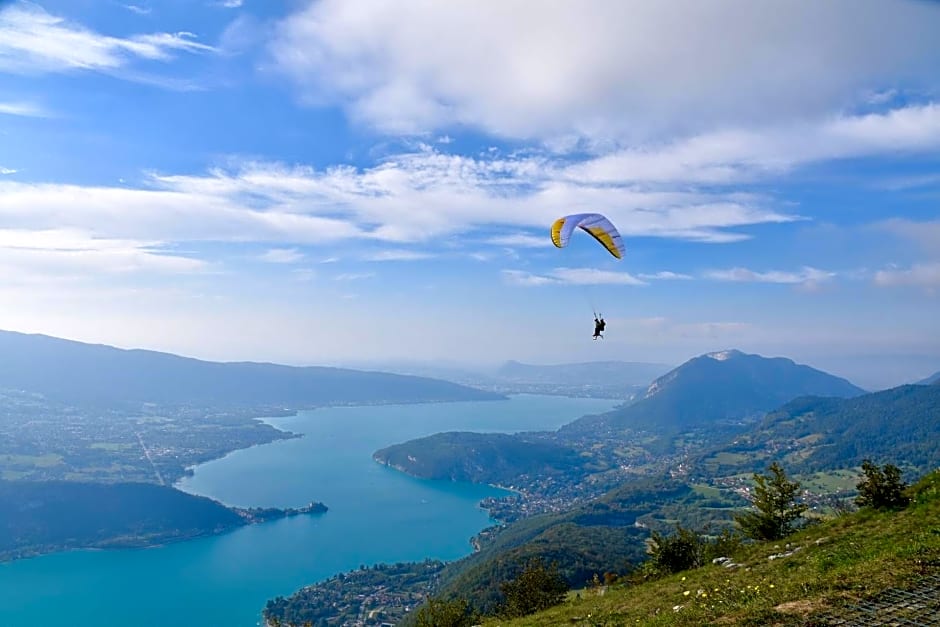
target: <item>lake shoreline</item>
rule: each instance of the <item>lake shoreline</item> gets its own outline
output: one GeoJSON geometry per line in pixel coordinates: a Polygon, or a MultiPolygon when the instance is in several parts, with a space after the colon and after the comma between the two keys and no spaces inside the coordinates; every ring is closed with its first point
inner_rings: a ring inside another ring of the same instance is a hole
{"type": "Polygon", "coordinates": [[[515,432],[554,429],[583,415],[607,410],[614,402],[541,395],[520,395],[499,403],[477,401],[326,408],[265,417],[300,436],[242,449],[195,467],[193,475],[173,486],[189,494],[205,496],[231,506],[291,507],[308,502],[311,495],[330,506],[326,516],[301,516],[239,527],[227,533],[134,550],[78,550],[45,555],[0,565],[0,625],[18,627],[40,624],[70,624],[79,627],[123,627],[131,616],[136,627],[162,627],[167,623],[200,624],[206,627],[255,627],[267,601],[364,565],[415,562],[430,559],[451,562],[473,553],[472,537],[495,523],[480,503],[483,498],[510,494],[502,487],[418,479],[384,469],[370,458],[373,451],[392,442],[449,430],[515,432]],[[134,573],[134,585],[128,586],[128,573],[134,573]]]}

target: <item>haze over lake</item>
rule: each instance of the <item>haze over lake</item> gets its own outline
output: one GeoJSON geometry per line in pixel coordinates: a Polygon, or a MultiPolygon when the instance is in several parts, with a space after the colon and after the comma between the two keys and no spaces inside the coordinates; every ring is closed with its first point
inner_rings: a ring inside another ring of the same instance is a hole
{"type": "Polygon", "coordinates": [[[60,624],[101,627],[182,625],[249,627],[258,623],[265,600],[363,564],[419,560],[426,558],[456,559],[470,552],[469,538],[491,522],[478,500],[501,492],[495,488],[414,479],[375,463],[370,457],[377,448],[442,431],[510,432],[553,429],[578,417],[611,409],[616,401],[521,395],[502,401],[331,408],[268,421],[305,437],[242,450],[198,467],[179,487],[236,506],[301,506],[312,500],[322,501],[331,509],[324,516],[304,516],[248,527],[220,536],[143,550],[77,551],[0,564],[0,626],[9,627],[60,624]]]}

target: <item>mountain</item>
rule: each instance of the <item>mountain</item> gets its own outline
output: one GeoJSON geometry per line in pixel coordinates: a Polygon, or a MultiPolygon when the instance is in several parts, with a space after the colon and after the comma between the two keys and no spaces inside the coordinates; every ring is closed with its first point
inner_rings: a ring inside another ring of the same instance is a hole
{"type": "Polygon", "coordinates": [[[449,382],[421,377],[325,367],[294,367],[265,363],[243,362],[223,363],[206,361],[147,350],[127,350],[101,345],[94,345],[46,336],[0,331],[0,388],[26,390],[65,402],[84,403],[147,402],[173,404],[257,405],[275,404],[295,407],[347,403],[414,402],[499,399],[501,395],[449,382]]]}
{"type": "Polygon", "coordinates": [[[626,406],[601,415],[584,417],[562,428],[562,434],[575,434],[586,431],[635,429],[662,432],[672,432],[731,423],[739,423],[755,419],[795,398],[806,395],[850,397],[866,393],[846,380],[784,358],[768,358],[735,350],[729,350],[697,356],[654,381],[640,398],[626,406]]]}
{"type": "Polygon", "coordinates": [[[922,380],[917,382],[917,384],[922,385],[930,385],[940,383],[940,370],[932,375],[922,380]]]}
{"type": "Polygon", "coordinates": [[[170,487],[143,483],[122,483],[106,484],[71,481],[0,481],[0,510],[3,514],[3,523],[0,527],[0,561],[77,548],[144,547],[227,531],[251,523],[301,514],[326,512],[326,507],[316,502],[300,509],[247,509],[231,508],[207,497],[192,495],[170,487]]]}
{"type": "Polygon", "coordinates": [[[924,472],[940,466],[940,449],[936,444],[940,439],[940,384],[928,385],[907,385],[849,399],[806,397],[797,399],[770,413],[758,424],[736,438],[732,444],[719,448],[700,458],[698,466],[710,475],[727,475],[762,470],[773,460],[778,460],[791,473],[801,473],[858,467],[865,458],[879,464],[892,463],[902,468],[924,472]]]}
{"type": "Polygon", "coordinates": [[[515,361],[508,361],[496,371],[496,377],[504,381],[514,383],[588,385],[606,386],[617,385],[624,387],[646,385],[669,370],[671,366],[655,363],[612,361],[605,361],[548,365],[535,365],[522,363],[515,361]]]}
{"type": "MultiPolygon", "coordinates": [[[[935,624],[940,608],[936,581],[940,536],[936,531],[940,513],[940,472],[933,472],[911,487],[912,504],[903,510],[879,512],[863,511],[816,522],[782,541],[760,541],[722,546],[723,560],[706,560],[704,565],[667,576],[629,576],[609,584],[571,594],[563,603],[519,619],[485,617],[477,623],[507,627],[528,627],[546,625],[872,625],[877,623],[924,625],[935,624]]],[[[613,559],[596,572],[616,571],[617,562],[613,559]]],[[[453,595],[478,601],[462,590],[453,595]]]]}
{"type": "Polygon", "coordinates": [[[376,461],[416,477],[434,479],[505,485],[521,480],[525,476],[545,476],[583,473],[588,460],[571,448],[543,440],[528,440],[521,436],[495,433],[447,432],[413,440],[376,451],[372,456],[376,461]]]}

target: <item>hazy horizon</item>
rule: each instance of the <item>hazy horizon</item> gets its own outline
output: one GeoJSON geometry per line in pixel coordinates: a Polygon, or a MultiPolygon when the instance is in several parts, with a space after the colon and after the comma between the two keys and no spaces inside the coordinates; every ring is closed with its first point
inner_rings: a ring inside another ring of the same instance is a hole
{"type": "MultiPolygon", "coordinates": [[[[514,358],[480,361],[462,361],[450,359],[376,359],[324,361],[295,361],[270,359],[248,356],[229,359],[220,359],[205,355],[182,353],[144,346],[110,344],[106,342],[86,342],[92,344],[101,344],[127,350],[146,350],[169,353],[206,361],[229,362],[266,362],[292,366],[321,366],[367,370],[371,369],[447,379],[449,374],[492,376],[502,366],[511,361],[538,366],[552,366],[609,361],[641,363],[661,365],[671,369],[679,366],[689,360],[704,354],[729,350],[742,350],[733,345],[682,356],[679,360],[629,360],[625,359],[593,360],[528,361],[514,358]]],[[[842,358],[833,355],[823,356],[815,360],[802,360],[786,353],[768,354],[744,350],[744,353],[756,354],[766,358],[783,357],[846,379],[864,389],[874,391],[916,382],[940,372],[938,360],[931,356],[891,355],[863,355],[842,358]]],[[[72,341],[83,341],[73,338],[57,338],[72,341]]],[[[0,328],[0,332],[13,330],[0,328]]]]}
{"type": "Polygon", "coordinates": [[[378,5],[362,0],[73,2],[12,0],[0,4],[0,328],[216,360],[335,365],[403,360],[487,365],[511,359],[538,364],[616,360],[678,364],[699,354],[731,348],[806,363],[872,389],[918,380],[940,369],[940,4],[905,0],[844,1],[765,4],[736,0],[716,4],[627,2],[549,3],[536,12],[519,2],[480,9],[478,2],[378,5]],[[621,232],[627,253],[617,261],[581,231],[564,250],[552,247],[548,228],[558,216],[585,211],[605,213],[621,232]],[[609,321],[606,339],[590,341],[595,309],[609,321]]]}

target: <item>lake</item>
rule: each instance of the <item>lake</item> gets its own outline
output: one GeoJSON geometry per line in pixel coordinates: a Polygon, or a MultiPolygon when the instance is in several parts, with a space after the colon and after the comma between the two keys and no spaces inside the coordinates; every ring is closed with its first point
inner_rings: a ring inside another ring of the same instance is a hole
{"type": "Polygon", "coordinates": [[[469,538],[493,522],[477,504],[483,498],[503,491],[486,486],[414,479],[375,463],[370,457],[377,448],[442,431],[511,432],[554,429],[581,416],[611,409],[616,401],[517,394],[506,401],[496,401],[330,408],[302,412],[295,416],[267,419],[270,424],[305,436],[241,450],[197,467],[178,487],[192,493],[209,496],[230,505],[296,507],[316,499],[331,508],[322,516],[301,516],[242,528],[226,534],[147,549],[66,552],[0,564],[0,626],[13,627],[56,625],[107,627],[140,626],[254,627],[266,600],[347,570],[382,562],[418,561],[425,558],[454,560],[471,552],[469,538]]]}

